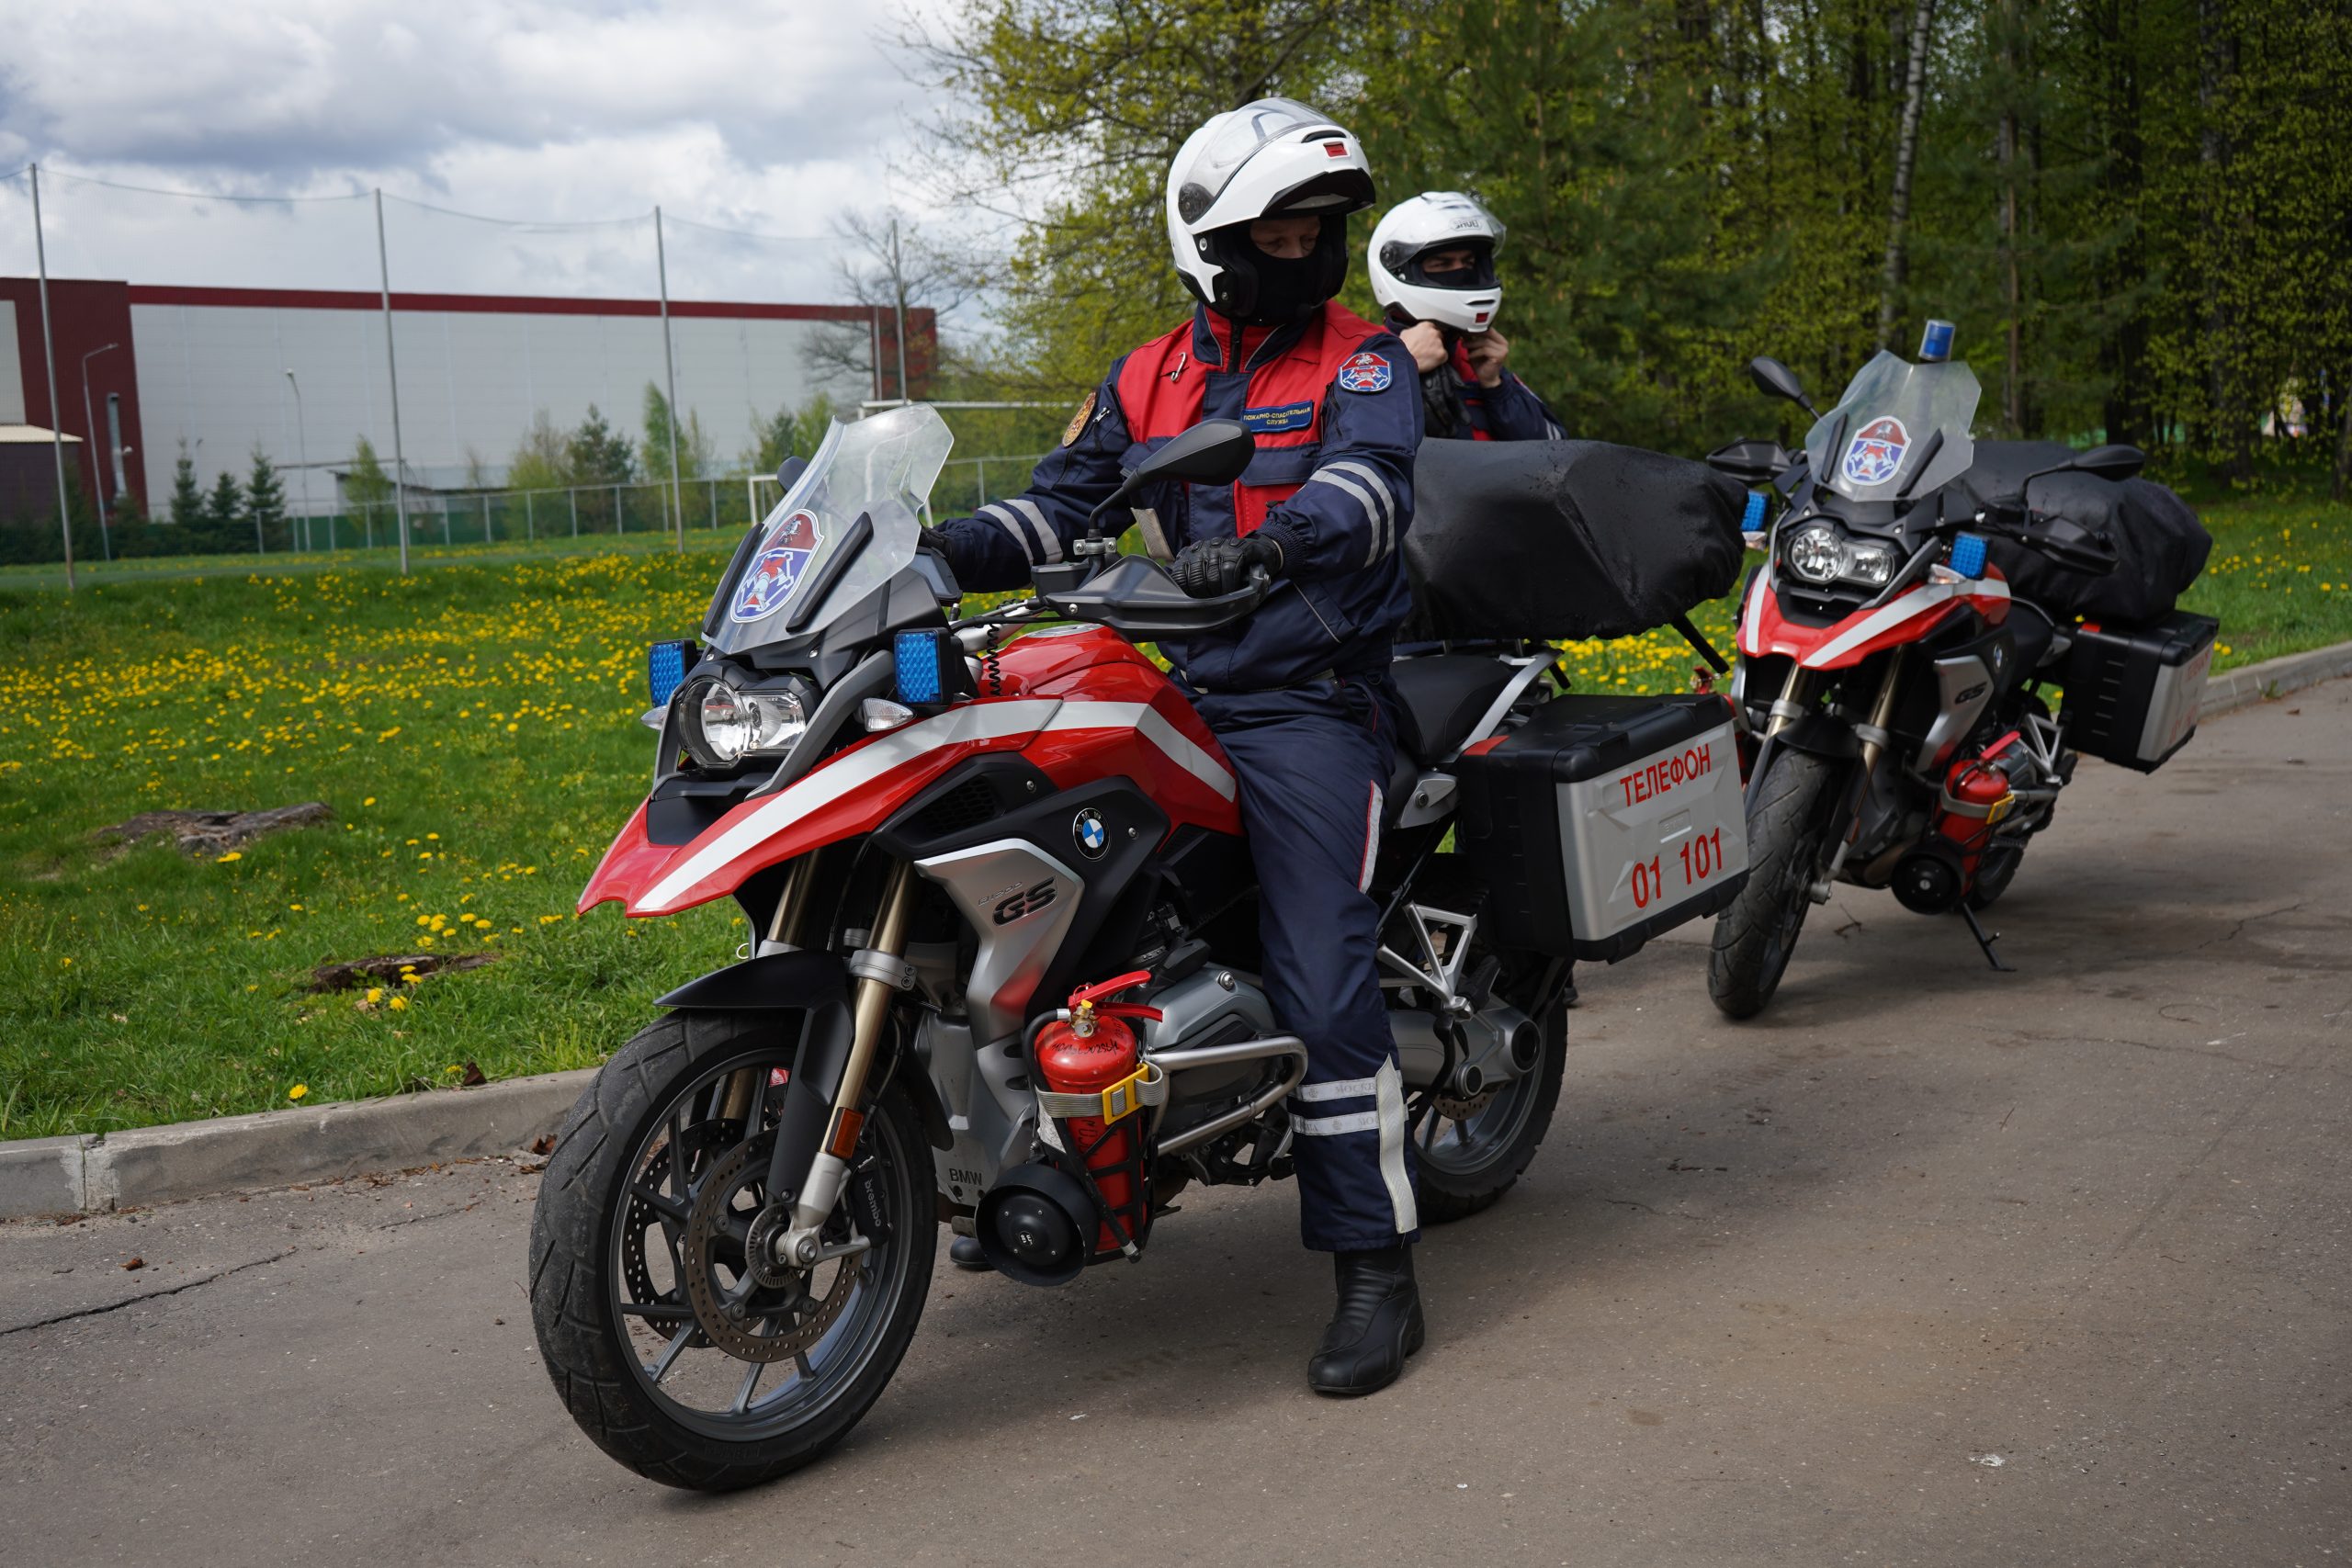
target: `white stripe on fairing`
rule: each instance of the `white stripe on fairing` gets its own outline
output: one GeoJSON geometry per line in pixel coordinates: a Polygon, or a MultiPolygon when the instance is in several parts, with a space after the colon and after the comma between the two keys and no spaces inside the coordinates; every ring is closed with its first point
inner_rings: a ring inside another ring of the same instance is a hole
{"type": "Polygon", "coordinates": [[[1418,1225],[1416,1199],[1405,1162],[1404,1146],[1408,1127],[1399,1066],[1393,1058],[1382,1066],[1374,1075],[1376,1109],[1379,1129],[1379,1165],[1390,1198],[1397,1235],[1412,1232],[1418,1225]]]}
{"type": "Polygon", "coordinates": [[[1971,596],[2007,600],[2010,595],[2007,583],[1989,577],[1982,581],[1951,583],[1928,583],[1917,586],[1805,656],[1802,662],[1808,668],[1819,668],[1878,637],[1908,619],[1955,597],[1971,596]]]}
{"type": "Polygon", "coordinates": [[[1381,1123],[1376,1110],[1324,1118],[1293,1118],[1290,1124],[1294,1134],[1305,1136],[1329,1136],[1377,1130],[1381,1123]]]}
{"type": "Polygon", "coordinates": [[[1741,651],[1750,657],[1761,657],[1770,652],[1761,645],[1764,596],[1775,591],[1772,575],[1769,569],[1753,583],[1744,619],[1740,640],[1743,645],[1741,651]]]}
{"type": "Polygon", "coordinates": [[[888,734],[802,778],[765,802],[693,854],[631,907],[634,913],[664,913],[699,883],[801,818],[869,784],[886,773],[941,746],[1031,734],[1046,727],[1065,705],[1056,698],[989,702],[957,708],[888,734]]]}
{"type": "Polygon", "coordinates": [[[1069,701],[1046,728],[1056,730],[1134,728],[1172,761],[1227,800],[1235,799],[1238,792],[1233,774],[1209,752],[1198,746],[1148,704],[1069,701]]]}
{"type": "Polygon", "coordinates": [[[1012,498],[1006,503],[1029,520],[1035,528],[1037,543],[1032,557],[1038,561],[1048,564],[1057,563],[1063,559],[1058,534],[1036,502],[1023,498],[1012,498]]]}
{"type": "Polygon", "coordinates": [[[1374,1093],[1376,1079],[1368,1077],[1361,1078],[1305,1085],[1294,1092],[1294,1098],[1301,1101],[1309,1102],[1340,1099],[1368,1097],[1374,1093]]]}

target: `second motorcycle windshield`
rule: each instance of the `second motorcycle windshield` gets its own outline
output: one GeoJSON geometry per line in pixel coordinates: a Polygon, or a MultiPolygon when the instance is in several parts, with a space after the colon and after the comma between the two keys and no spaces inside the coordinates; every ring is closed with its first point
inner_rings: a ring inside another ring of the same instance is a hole
{"type": "Polygon", "coordinates": [[[851,423],[834,423],[807,469],[764,521],[739,574],[723,585],[707,644],[719,652],[739,652],[821,630],[913,562],[922,529],[920,513],[953,446],[953,435],[935,409],[910,405],[851,423]]]}
{"type": "Polygon", "coordinates": [[[1917,365],[1883,350],[1856,374],[1838,404],[1821,417],[1807,434],[1805,447],[1815,481],[1851,500],[1888,502],[1926,497],[1970,468],[1974,450],[1970,430],[1982,389],[1965,363],[1950,362],[1917,365]]]}

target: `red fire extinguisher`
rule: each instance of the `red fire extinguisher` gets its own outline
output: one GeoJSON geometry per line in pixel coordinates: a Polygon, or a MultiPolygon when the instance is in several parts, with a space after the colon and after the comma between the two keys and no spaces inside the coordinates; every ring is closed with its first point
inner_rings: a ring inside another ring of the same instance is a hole
{"type": "Polygon", "coordinates": [[[1158,1069],[1141,1059],[1137,1037],[1126,1019],[1159,1020],[1159,1009],[1106,999],[1151,978],[1144,970],[1075,989],[1069,998],[1069,1021],[1046,1022],[1035,1034],[1035,1064],[1047,1091],[1043,1103],[1065,1131],[1069,1153],[1080,1161],[1111,1218],[1099,1227],[1093,1252],[1097,1256],[1138,1250],[1145,1237],[1150,1218],[1142,1110],[1164,1096],[1164,1080],[1158,1069]]]}
{"type": "Polygon", "coordinates": [[[2014,731],[1987,749],[1982,756],[1957,761],[1949,771],[1939,804],[1934,828],[1959,852],[1962,872],[1962,888],[1973,887],[1981,856],[1994,830],[2014,804],[2011,778],[2001,754],[2016,741],[2014,731]]]}

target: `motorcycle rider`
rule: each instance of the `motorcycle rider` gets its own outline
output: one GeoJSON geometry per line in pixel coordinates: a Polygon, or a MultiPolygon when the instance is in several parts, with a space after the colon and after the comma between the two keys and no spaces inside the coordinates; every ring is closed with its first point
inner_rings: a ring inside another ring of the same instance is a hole
{"type": "Polygon", "coordinates": [[[967,587],[1008,590],[1073,553],[1091,512],[1148,450],[1207,418],[1238,419],[1258,436],[1257,457],[1233,486],[1163,485],[1137,498],[1134,516],[1150,549],[1194,597],[1236,592],[1261,568],[1274,583],[1256,612],[1216,631],[1160,638],[1158,646],[1231,761],[1260,882],[1266,984],[1279,1022],[1308,1043],[1311,1066],[1291,1108],[1305,1245],[1334,1253],[1338,1306],[1308,1368],[1310,1386],[1329,1395],[1369,1394],[1395,1380],[1425,1335],[1409,1249],[1419,1233],[1401,1075],[1376,978],[1378,905],[1368,896],[1397,728],[1389,648],[1410,601],[1398,547],[1412,513],[1411,467],[1423,417],[1401,343],[1333,302],[1347,268],[1346,217],[1374,200],[1369,170],[1356,139],[1309,107],[1272,97],[1214,117],[1186,141],[1170,168],[1164,199],[1174,264],[1198,303],[1189,322],[1121,357],[1085,400],[1025,492],[943,525],[932,535],[967,587]]]}
{"type": "Polygon", "coordinates": [[[1428,437],[1486,440],[1565,439],[1565,430],[1542,400],[1507,367],[1510,344],[1493,326],[1502,298],[1493,265],[1505,228],[1476,199],[1457,192],[1426,192],[1396,205],[1382,217],[1372,234],[1368,261],[1374,294],[1419,368],[1428,437]]]}

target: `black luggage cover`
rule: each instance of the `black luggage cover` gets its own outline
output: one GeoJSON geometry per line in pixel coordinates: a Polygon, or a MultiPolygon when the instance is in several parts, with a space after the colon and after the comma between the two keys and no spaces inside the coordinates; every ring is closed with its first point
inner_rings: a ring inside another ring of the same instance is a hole
{"type": "MultiPolygon", "coordinates": [[[[2177,599],[2202,571],[2212,540],[2187,502],[2165,486],[2138,477],[2118,483],[2078,472],[2058,472],[2032,479],[2030,503],[2034,512],[2061,516],[2108,534],[2121,558],[2115,570],[2101,578],[2061,570],[2037,552],[2012,540],[1992,539],[1987,555],[2007,580],[2013,593],[2063,620],[2078,615],[2144,626],[2171,613],[2177,599]]],[[[2053,442],[1985,441],[1976,443],[1973,463],[1947,493],[1946,515],[1996,501],[2015,502],[2028,476],[2067,460],[2073,449],[2053,442]]]]}
{"type": "Polygon", "coordinates": [[[1419,447],[1415,471],[1416,509],[1404,546],[1417,607],[1401,640],[1510,638],[1561,640],[1624,637],[1653,629],[1731,590],[1743,558],[1741,526],[1748,494],[1736,481],[1691,460],[1594,441],[1430,442],[1419,447]]]}

